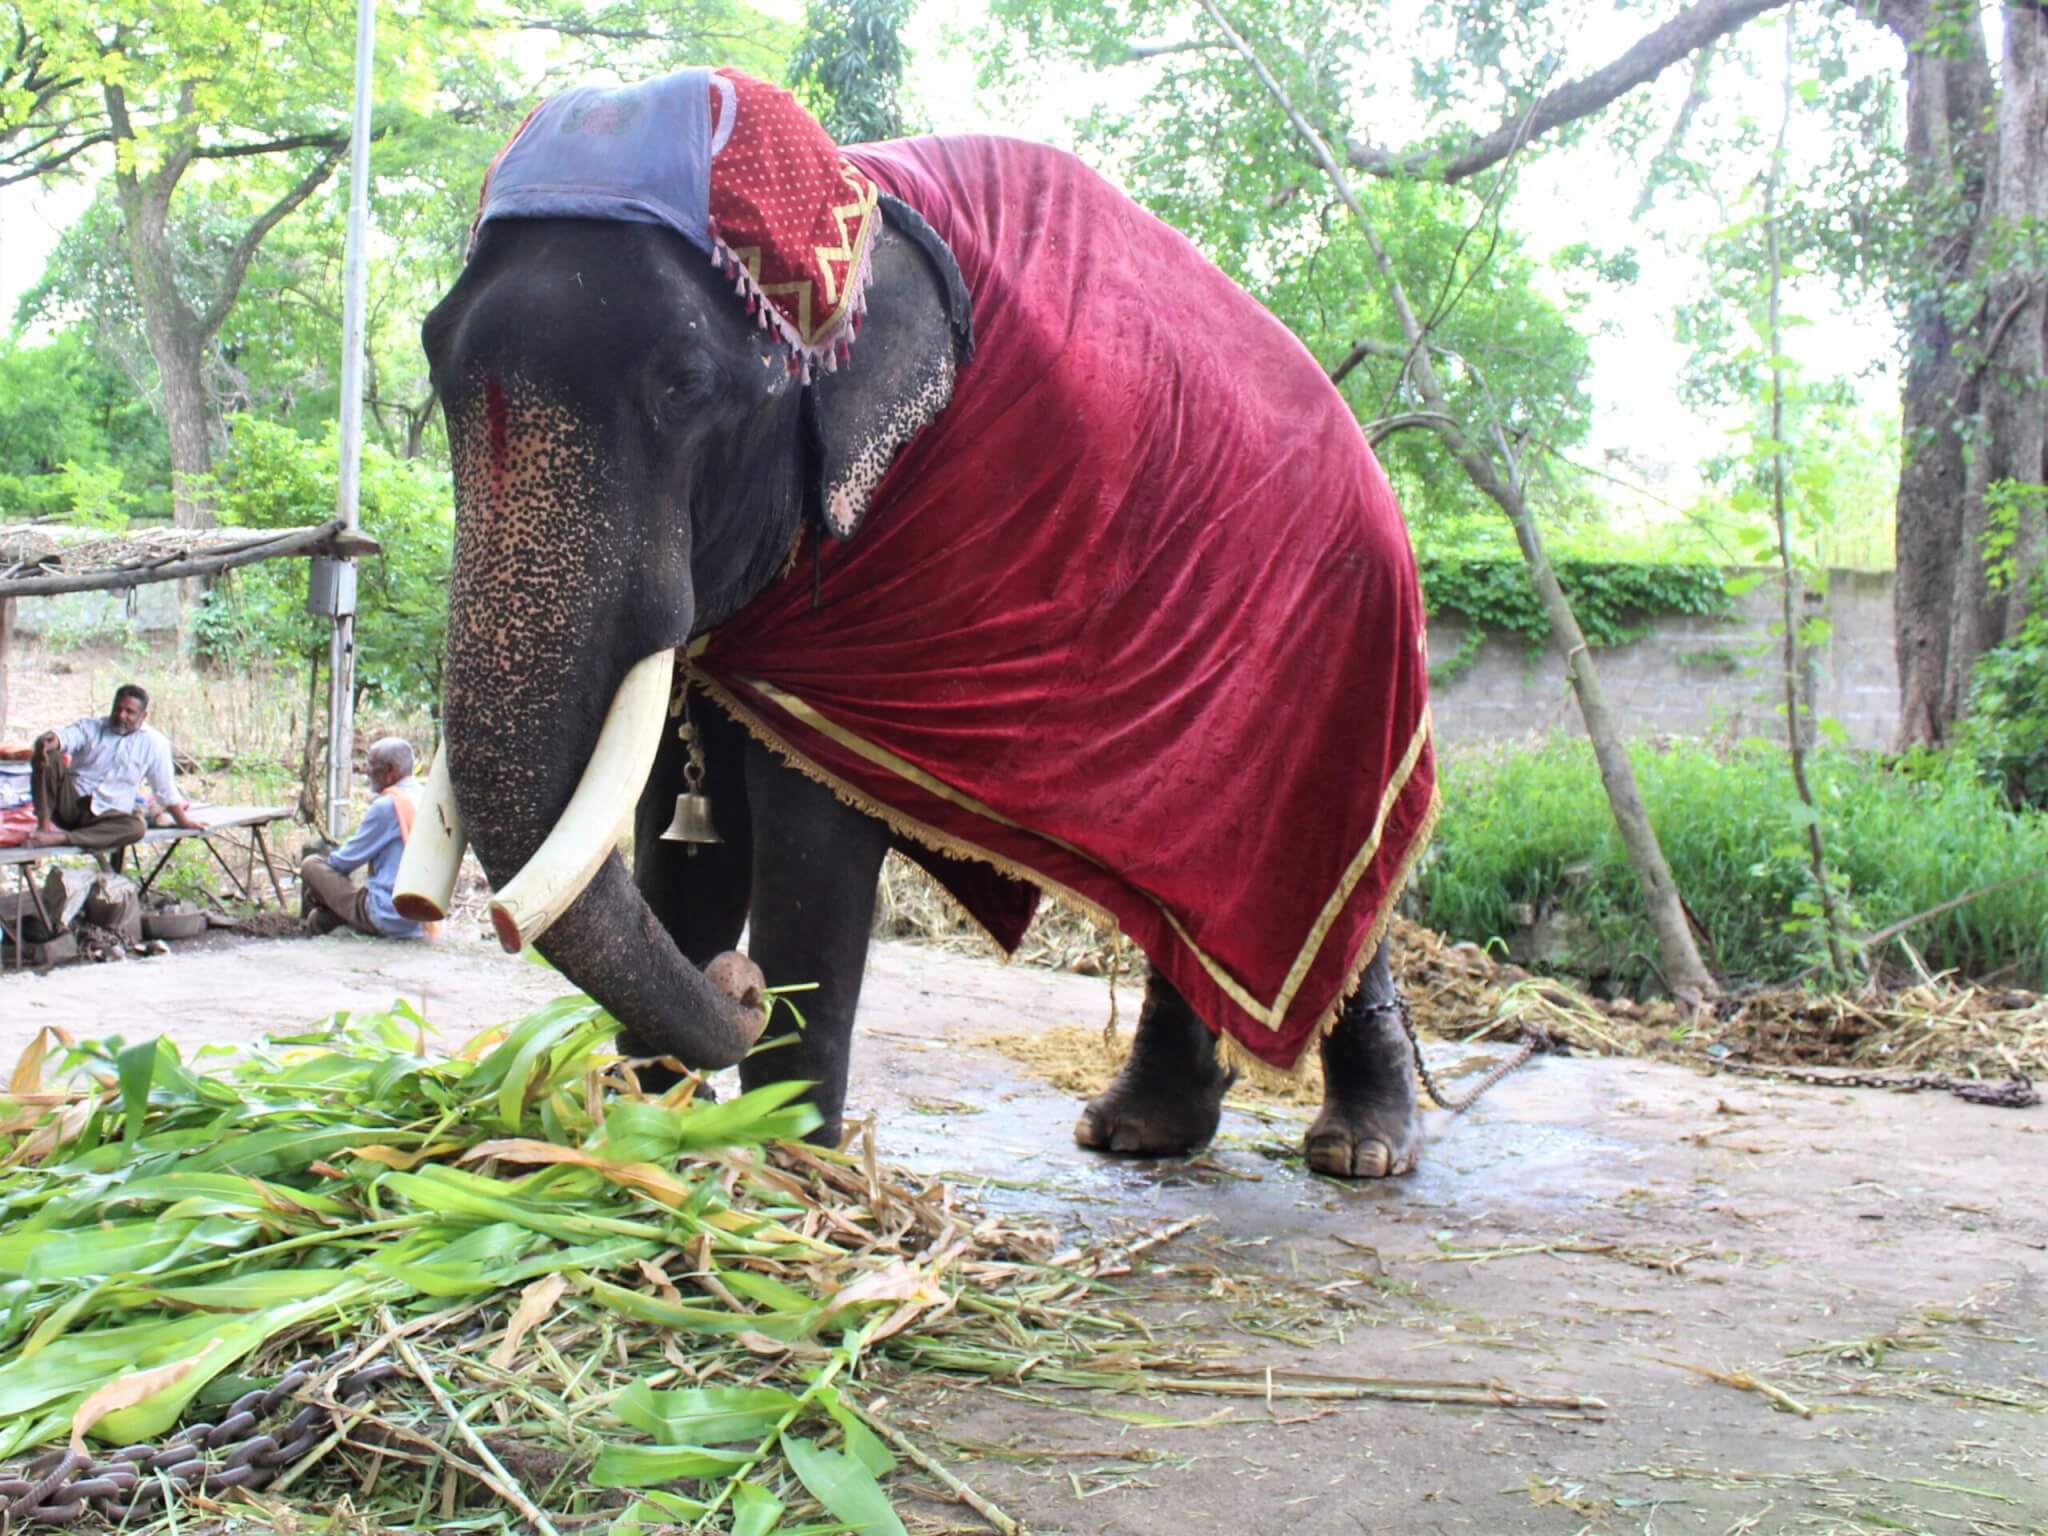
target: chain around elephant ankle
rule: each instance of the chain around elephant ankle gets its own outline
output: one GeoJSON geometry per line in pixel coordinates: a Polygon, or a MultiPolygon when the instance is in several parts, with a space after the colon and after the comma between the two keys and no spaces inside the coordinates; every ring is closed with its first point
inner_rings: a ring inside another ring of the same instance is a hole
{"type": "Polygon", "coordinates": [[[1428,1066],[1413,1022],[1405,993],[1396,987],[1393,1003],[1380,1005],[1369,1011],[1377,1013],[1392,1012],[1398,1019],[1410,1044],[1418,1076],[1433,1103],[1455,1116],[1464,1113],[1497,1083],[1527,1062],[1534,1055],[1549,1049],[1551,1043],[1546,1032],[1526,1021],[1521,1022],[1522,1040],[1516,1050],[1491,1070],[1468,1092],[1461,1096],[1447,1094],[1428,1066]]]}

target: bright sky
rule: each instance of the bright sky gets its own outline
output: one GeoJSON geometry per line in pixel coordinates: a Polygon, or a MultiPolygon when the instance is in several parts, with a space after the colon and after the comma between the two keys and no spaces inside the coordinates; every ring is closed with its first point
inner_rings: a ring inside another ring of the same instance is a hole
{"type": "MultiPolygon", "coordinates": [[[[1596,403],[1595,456],[1621,451],[1632,463],[1628,473],[1675,501],[1693,495],[1697,461],[1722,447],[1717,427],[1702,422],[1678,403],[1674,389],[1686,352],[1673,338],[1672,312],[1700,283],[1699,248],[1719,217],[1698,201],[1677,211],[1667,199],[1646,228],[1633,221],[1641,174],[1596,141],[1533,158],[1514,200],[1511,217],[1541,255],[1584,239],[1608,251],[1632,246],[1641,256],[1641,280],[1602,301],[1610,332],[1594,339],[1591,387],[1596,403]]],[[[1128,89],[1124,72],[1068,77],[1067,89],[987,95],[979,92],[962,38],[984,13],[980,0],[923,0],[905,34],[913,53],[912,91],[926,119],[936,131],[995,131],[1067,144],[1069,115],[1128,89]]],[[[1897,398],[1889,367],[1890,327],[1882,313],[1839,314],[1828,296],[1811,285],[1793,297],[1793,307],[1812,322],[1788,342],[1820,373],[1867,373],[1866,399],[1897,398]]],[[[0,326],[11,322],[14,303],[37,278],[59,232],[85,206],[86,192],[77,184],[46,191],[31,184],[0,190],[0,326]]],[[[1634,42],[1641,20],[1594,8],[1564,78],[1605,62],[1634,42]]],[[[1716,91],[1763,123],[1776,124],[1780,83],[1769,69],[1754,81],[1725,68],[1716,76],[1716,91]]],[[[1416,125],[1399,120],[1399,96],[1381,96],[1373,105],[1382,118],[1367,125],[1382,142],[1400,143],[1416,125]]],[[[1654,86],[1661,136],[1685,91],[1684,69],[1674,68],[1654,86]]],[[[1795,122],[1794,157],[1815,151],[1819,130],[1809,117],[1802,132],[1795,122]]],[[[1765,17],[1745,34],[1760,53],[1768,53],[1776,22],[1765,17]]],[[[800,16],[802,0],[769,0],[768,9],[800,16]]],[[[1399,59],[1398,39],[1390,38],[1389,57],[1399,59]]],[[[1418,20],[1420,0],[1404,0],[1418,20]]]]}

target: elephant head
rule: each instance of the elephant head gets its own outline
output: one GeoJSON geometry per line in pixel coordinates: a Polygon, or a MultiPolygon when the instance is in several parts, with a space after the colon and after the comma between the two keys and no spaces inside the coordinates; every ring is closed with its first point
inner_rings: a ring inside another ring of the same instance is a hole
{"type": "MultiPolygon", "coordinates": [[[[971,351],[966,295],[950,253],[913,212],[883,197],[859,342],[836,370],[806,378],[703,251],[665,226],[603,218],[507,217],[484,224],[465,272],[424,323],[423,340],[449,431],[457,516],[445,676],[445,728],[451,784],[473,847],[500,893],[521,878],[550,882],[559,914],[536,941],[549,960],[613,1013],[636,1041],[706,1069],[738,1060],[762,1028],[762,1016],[710,983],[679,951],[610,846],[641,790],[668,704],[668,657],[694,636],[726,621],[781,573],[806,526],[840,538],[856,535],[874,487],[898,450],[949,401],[955,372],[971,351]],[[630,676],[652,699],[618,697],[630,676]]],[[[534,936],[500,917],[500,937],[510,945],[534,936]]]]}

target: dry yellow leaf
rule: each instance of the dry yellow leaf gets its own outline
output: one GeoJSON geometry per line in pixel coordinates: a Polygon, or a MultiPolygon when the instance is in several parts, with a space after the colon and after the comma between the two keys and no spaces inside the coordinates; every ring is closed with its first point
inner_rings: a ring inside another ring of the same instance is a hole
{"type": "Polygon", "coordinates": [[[9,1086],[9,1095],[16,1098],[38,1092],[42,1086],[42,1070],[52,1037],[52,1030],[46,1025],[36,1035],[22,1053],[13,1070],[9,1086]]]}
{"type": "Polygon", "coordinates": [[[523,1290],[520,1301],[508,1323],[505,1337],[489,1356],[489,1363],[500,1369],[510,1369],[525,1335],[549,1315],[567,1287],[567,1281],[561,1273],[550,1273],[534,1281],[523,1290]]]}
{"type": "Polygon", "coordinates": [[[460,1142],[443,1142],[412,1151],[405,1151],[380,1144],[349,1149],[344,1155],[352,1156],[400,1171],[409,1171],[420,1163],[441,1154],[459,1149],[460,1142]]]}
{"type": "Polygon", "coordinates": [[[565,1164],[590,1168],[614,1182],[639,1191],[669,1206],[681,1206],[693,1193],[687,1185],[652,1164],[619,1162],[578,1149],[527,1139],[504,1139],[480,1144],[466,1153],[460,1161],[469,1162],[495,1157],[507,1162],[526,1164],[565,1164]]]}
{"type": "Polygon", "coordinates": [[[74,1413],[71,1430],[71,1449],[78,1454],[85,1454],[84,1436],[102,1419],[110,1414],[136,1405],[175,1384],[202,1362],[208,1350],[202,1349],[199,1353],[168,1365],[118,1377],[87,1396],[74,1413]]]}

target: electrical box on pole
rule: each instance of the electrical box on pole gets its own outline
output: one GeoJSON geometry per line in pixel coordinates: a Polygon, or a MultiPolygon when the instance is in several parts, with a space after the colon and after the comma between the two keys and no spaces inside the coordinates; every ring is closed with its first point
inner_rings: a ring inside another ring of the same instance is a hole
{"type": "Polygon", "coordinates": [[[307,612],[315,616],[335,618],[353,615],[356,610],[357,566],[352,559],[321,556],[310,560],[307,612]]]}

